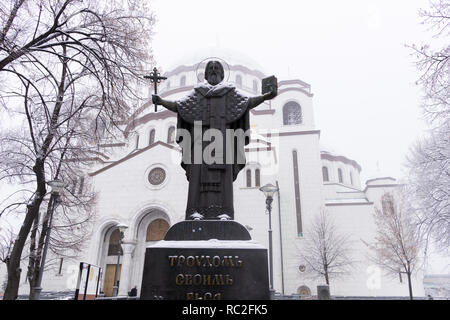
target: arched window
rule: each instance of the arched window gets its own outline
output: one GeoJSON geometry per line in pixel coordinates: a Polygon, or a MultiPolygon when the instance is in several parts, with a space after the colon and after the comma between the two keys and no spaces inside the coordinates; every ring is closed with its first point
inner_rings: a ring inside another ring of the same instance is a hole
{"type": "Polygon", "coordinates": [[[151,129],[149,135],[149,145],[152,145],[155,141],[155,129],[151,129]]]}
{"type": "Polygon", "coordinates": [[[254,93],[258,93],[258,84],[257,80],[253,80],[253,91],[254,93]]]}
{"type": "Polygon", "coordinates": [[[204,74],[203,73],[199,73],[197,77],[197,79],[199,83],[204,81],[204,74]]]}
{"type": "Polygon", "coordinates": [[[283,124],[286,125],[290,125],[301,124],[302,122],[302,113],[301,106],[297,103],[292,101],[287,103],[286,103],[283,108],[283,124]]]}
{"type": "Polygon", "coordinates": [[[256,169],[255,172],[255,187],[260,187],[260,169],[256,169]]]}
{"type": "Polygon", "coordinates": [[[388,213],[392,213],[395,211],[394,204],[394,199],[393,195],[389,193],[386,193],[382,195],[381,202],[382,206],[382,210],[384,214],[388,213]]]}
{"type": "Polygon", "coordinates": [[[311,290],[306,286],[304,285],[298,288],[298,294],[302,297],[306,297],[311,296],[311,290]]]}
{"type": "Polygon", "coordinates": [[[325,166],[322,167],[323,180],[324,182],[328,182],[329,181],[329,177],[328,168],[325,166]]]}
{"type": "Polygon", "coordinates": [[[238,88],[242,88],[242,77],[240,75],[236,75],[236,85],[238,88]]]}
{"type": "Polygon", "coordinates": [[[58,275],[62,275],[63,268],[63,264],[64,258],[60,258],[59,262],[58,275]]]}
{"type": "Polygon", "coordinates": [[[249,189],[251,186],[251,170],[249,169],[247,169],[246,174],[246,185],[249,189]]]}
{"type": "Polygon", "coordinates": [[[81,176],[80,181],[78,192],[79,195],[83,193],[84,183],[85,179],[86,178],[82,177],[81,176]]]}
{"type": "Polygon", "coordinates": [[[353,185],[353,176],[351,171],[350,174],[350,184],[353,185]]]}
{"type": "Polygon", "coordinates": [[[180,87],[182,87],[186,85],[186,76],[182,76],[180,80],[180,87]]]}
{"type": "Polygon", "coordinates": [[[135,149],[138,149],[139,147],[139,137],[140,139],[139,134],[136,134],[136,137],[135,140],[136,138],[135,143],[135,149]]]}
{"type": "Polygon", "coordinates": [[[298,160],[298,155],[296,150],[293,150],[292,154],[293,160],[293,173],[294,181],[295,203],[296,208],[297,226],[297,233],[299,237],[302,237],[303,235],[302,217],[300,195],[299,169],[298,160]]]}
{"type": "Polygon", "coordinates": [[[106,125],[101,119],[98,121],[94,121],[93,124],[93,128],[100,137],[104,137],[106,132],[106,125]]]}
{"type": "Polygon", "coordinates": [[[338,171],[338,175],[339,183],[343,183],[343,176],[342,169],[339,168],[338,171]]]}
{"type": "Polygon", "coordinates": [[[175,142],[175,128],[176,127],[172,126],[168,129],[167,143],[169,143],[170,144],[175,142]]]}
{"type": "Polygon", "coordinates": [[[72,181],[72,185],[71,192],[73,196],[75,194],[78,181],[77,178],[74,178],[72,181]]]}
{"type": "Polygon", "coordinates": [[[120,255],[123,255],[123,253],[122,249],[120,245],[120,233],[119,229],[115,229],[111,234],[109,239],[108,256],[117,256],[117,255],[120,249],[120,255]]]}
{"type": "Polygon", "coordinates": [[[166,220],[162,219],[157,219],[155,220],[149,224],[148,229],[147,227],[146,241],[156,241],[163,240],[165,235],[167,232],[169,228],[169,224],[166,220]]]}

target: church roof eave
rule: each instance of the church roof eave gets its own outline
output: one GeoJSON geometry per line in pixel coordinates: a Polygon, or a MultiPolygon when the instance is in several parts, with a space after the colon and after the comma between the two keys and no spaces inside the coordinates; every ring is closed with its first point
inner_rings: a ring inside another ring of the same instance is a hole
{"type": "Polygon", "coordinates": [[[92,177],[97,175],[116,166],[133,158],[159,145],[166,148],[178,151],[180,152],[180,149],[174,146],[161,141],[158,141],[150,145],[145,148],[141,149],[126,156],[94,172],[89,173],[88,175],[92,177]]]}
{"type": "Polygon", "coordinates": [[[128,137],[129,133],[137,127],[150,121],[155,120],[159,120],[178,116],[174,112],[167,110],[164,111],[155,113],[149,113],[145,115],[142,117],[132,120],[126,127],[124,131],[124,134],[125,138],[128,137]]]}
{"type": "Polygon", "coordinates": [[[362,169],[360,165],[354,160],[352,160],[344,156],[340,155],[334,155],[326,151],[321,150],[321,159],[325,160],[334,161],[338,161],[352,166],[358,170],[358,172],[361,172],[362,169]]]}

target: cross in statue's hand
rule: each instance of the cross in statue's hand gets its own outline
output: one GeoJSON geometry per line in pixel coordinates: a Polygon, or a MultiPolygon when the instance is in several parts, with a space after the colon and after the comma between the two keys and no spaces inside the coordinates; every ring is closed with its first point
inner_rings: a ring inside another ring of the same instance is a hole
{"type": "MultiPolygon", "coordinates": [[[[153,72],[151,72],[149,76],[144,76],[145,79],[150,79],[150,82],[154,84],[154,93],[156,96],[157,92],[157,85],[159,82],[160,84],[162,80],[166,80],[168,78],[160,76],[160,74],[157,69],[156,66],[153,70],[153,72]]],[[[155,104],[155,113],[157,110],[157,104],[155,104]]]]}

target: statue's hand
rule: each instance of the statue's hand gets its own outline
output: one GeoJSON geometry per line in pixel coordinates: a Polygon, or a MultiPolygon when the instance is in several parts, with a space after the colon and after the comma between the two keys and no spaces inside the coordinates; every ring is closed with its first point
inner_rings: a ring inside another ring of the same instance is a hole
{"type": "Polygon", "coordinates": [[[162,98],[159,96],[154,94],[153,96],[152,94],[152,103],[156,105],[161,105],[162,101],[162,98]]]}
{"type": "Polygon", "coordinates": [[[275,90],[271,90],[271,91],[264,94],[264,98],[265,100],[269,100],[274,99],[277,95],[277,91],[275,90]]]}

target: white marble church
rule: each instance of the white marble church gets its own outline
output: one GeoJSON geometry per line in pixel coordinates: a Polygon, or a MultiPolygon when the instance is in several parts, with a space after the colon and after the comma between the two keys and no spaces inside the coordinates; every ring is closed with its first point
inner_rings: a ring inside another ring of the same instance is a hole
{"type": "MultiPolygon", "coordinates": [[[[259,187],[269,183],[279,186],[279,193],[274,197],[272,215],[274,271],[274,289],[281,295],[316,296],[316,286],[325,283],[322,278],[314,279],[310,277],[300,254],[304,240],[308,237],[308,227],[312,219],[323,210],[334,219],[340,232],[351,235],[352,257],[356,262],[351,273],[341,278],[331,279],[330,288],[332,296],[363,297],[408,297],[408,283],[397,275],[388,276],[368,259],[365,242],[371,242],[375,233],[373,218],[374,207],[380,205],[380,197],[386,192],[394,190],[398,185],[393,177],[380,177],[363,182],[359,181],[362,165],[344,155],[320,148],[320,129],[315,126],[313,101],[314,97],[311,85],[299,79],[279,79],[278,97],[251,110],[250,120],[252,132],[251,143],[246,146],[247,165],[240,173],[234,185],[235,219],[248,229],[253,239],[268,248],[268,215],[265,208],[265,198],[259,187]]],[[[107,297],[112,295],[117,256],[118,223],[129,226],[125,232],[119,271],[120,282],[119,295],[125,295],[134,286],[140,289],[146,248],[160,241],[170,226],[184,219],[188,184],[180,164],[180,149],[175,141],[177,115],[160,106],[157,113],[149,100],[123,126],[125,134],[120,140],[107,140],[98,146],[98,154],[85,178],[90,180],[98,195],[93,233],[87,243],[84,254],[76,261],[61,261],[58,269],[46,271],[43,282],[43,290],[66,291],[73,285],[73,279],[80,261],[100,266],[104,270],[100,288],[107,297]]],[[[161,97],[174,100],[183,97],[204,77],[198,64],[207,54],[197,60],[183,63],[164,73],[168,79],[159,86],[161,97]]],[[[232,82],[248,96],[261,93],[261,80],[272,74],[265,74],[251,62],[244,62],[224,57],[227,63],[225,79],[232,82]]],[[[424,296],[421,273],[414,277],[413,288],[415,296],[424,296]]],[[[20,293],[28,293],[28,285],[23,281],[20,293]]]]}

